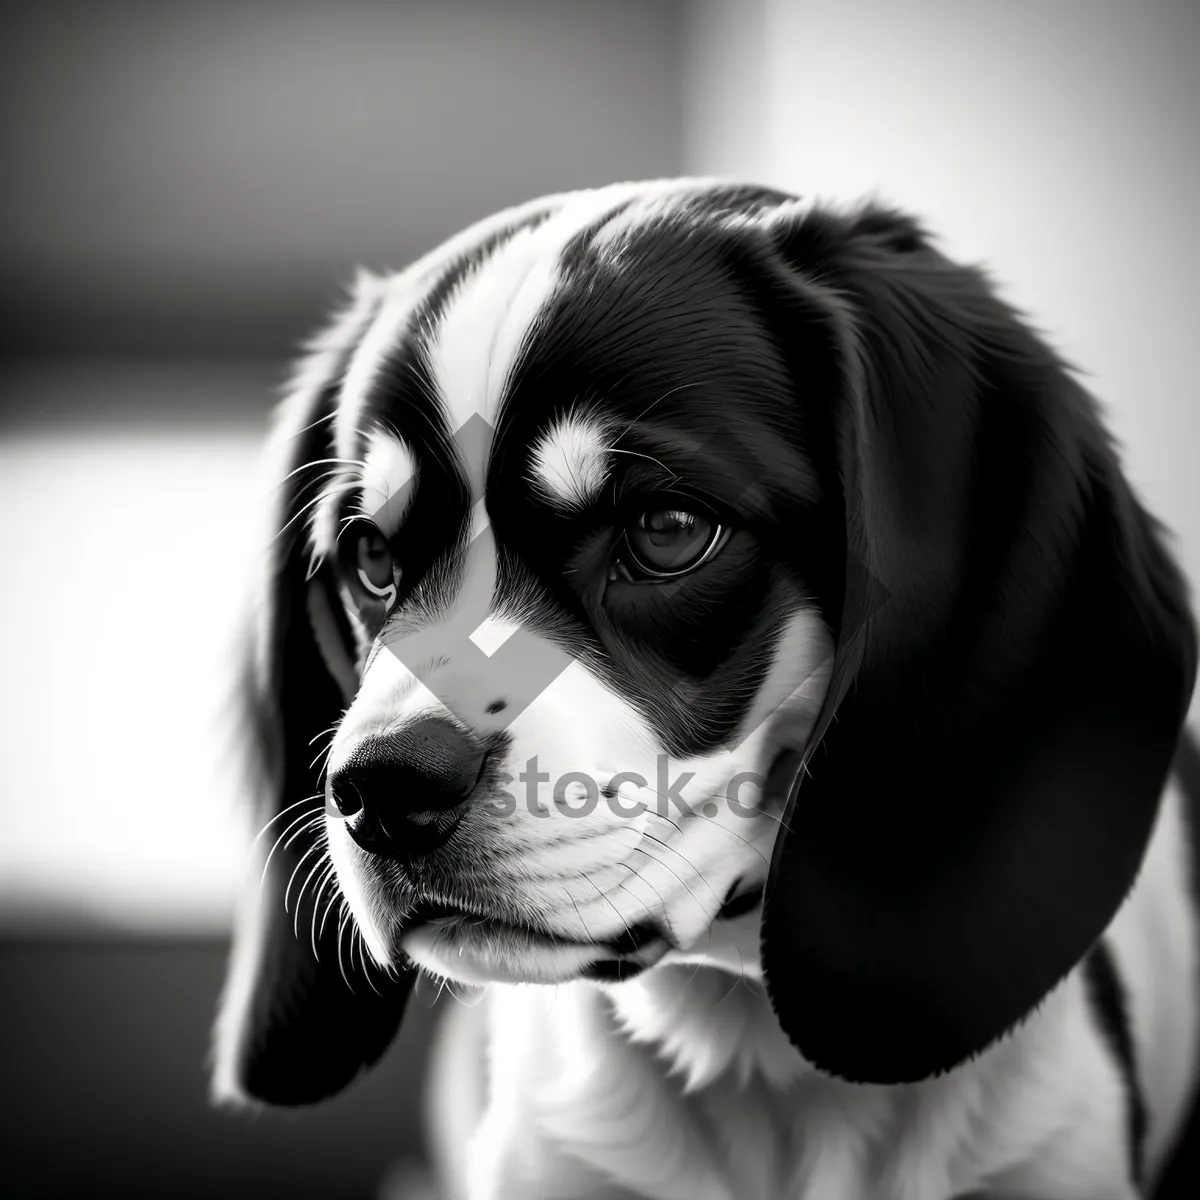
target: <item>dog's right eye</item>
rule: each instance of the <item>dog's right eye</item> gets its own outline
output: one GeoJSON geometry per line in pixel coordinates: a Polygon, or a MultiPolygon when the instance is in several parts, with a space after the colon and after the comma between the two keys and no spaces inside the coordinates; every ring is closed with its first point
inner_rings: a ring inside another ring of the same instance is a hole
{"type": "Polygon", "coordinates": [[[343,576],[357,598],[371,606],[391,607],[397,598],[400,575],[400,570],[382,533],[372,522],[363,518],[350,521],[339,540],[339,557],[343,576]]]}

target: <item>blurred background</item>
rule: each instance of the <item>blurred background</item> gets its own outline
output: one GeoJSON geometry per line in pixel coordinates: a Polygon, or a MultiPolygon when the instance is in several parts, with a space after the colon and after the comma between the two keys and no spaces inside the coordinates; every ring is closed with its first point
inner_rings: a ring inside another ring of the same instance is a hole
{"type": "Polygon", "coordinates": [[[248,841],[222,731],[231,640],[254,556],[257,461],[268,411],[294,345],[322,322],[358,266],[399,267],[476,218],[546,191],[682,173],[739,176],[834,200],[874,193],[923,215],[953,255],[988,263],[1008,294],[1086,372],[1126,450],[1130,477],[1174,532],[1184,566],[1200,580],[1200,482],[1193,357],[1198,313],[1200,174],[1200,8],[1183,0],[987,4],[722,0],[430,0],[226,3],[221,0],[45,0],[2,8],[0,38],[0,698],[0,1107],[6,1114],[4,1195],[135,1194],[373,1196],[387,1170],[401,1193],[423,1163],[418,1086],[435,1006],[420,1000],[383,1068],[320,1111],[235,1118],[206,1110],[203,1060],[248,841]]]}

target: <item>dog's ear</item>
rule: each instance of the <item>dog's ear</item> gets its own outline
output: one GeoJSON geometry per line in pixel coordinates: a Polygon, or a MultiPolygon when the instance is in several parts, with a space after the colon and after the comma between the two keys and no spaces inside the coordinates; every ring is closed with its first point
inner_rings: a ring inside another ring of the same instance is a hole
{"type": "Polygon", "coordinates": [[[780,765],[789,799],[772,865],[763,919],[763,961],[768,991],[784,1031],[813,1065],[850,1080],[889,1083],[924,1079],[974,1056],[1024,1018],[1087,952],[1116,913],[1138,873],[1194,682],[1196,648],[1186,589],[1155,524],[1132,495],[1093,402],[1049,348],[996,296],[982,274],[949,261],[903,216],[872,208],[852,218],[814,212],[774,230],[764,269],[785,345],[802,349],[792,366],[800,379],[816,378],[820,355],[836,359],[838,386],[822,399],[808,389],[805,404],[817,454],[831,464],[831,521],[845,528],[845,584],[830,616],[838,643],[829,691],[801,771],[794,760],[780,765]]]}
{"type": "Polygon", "coordinates": [[[363,274],[351,302],[302,361],[277,415],[272,441],[273,529],[243,680],[243,714],[258,795],[256,861],[236,923],[233,946],[214,1037],[212,1091],[217,1102],[310,1103],[337,1092],[380,1056],[398,1027],[411,984],[410,974],[387,975],[374,967],[355,940],[325,851],[320,766],[323,745],[353,696],[356,685],[355,651],[345,615],[324,569],[309,572],[304,511],[318,494],[333,450],[332,420],[337,395],[351,355],[379,307],[380,284],[363,274]]]}

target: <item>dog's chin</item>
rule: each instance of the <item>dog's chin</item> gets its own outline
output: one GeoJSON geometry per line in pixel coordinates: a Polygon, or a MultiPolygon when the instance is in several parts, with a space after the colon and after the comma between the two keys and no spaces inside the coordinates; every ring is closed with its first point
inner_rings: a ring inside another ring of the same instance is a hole
{"type": "Polygon", "coordinates": [[[431,974],[471,986],[496,982],[511,983],[559,984],[582,978],[616,980],[632,976],[667,952],[666,943],[645,946],[633,953],[623,953],[604,943],[575,941],[486,916],[449,914],[420,917],[406,928],[400,939],[400,950],[417,965],[431,974]]]}

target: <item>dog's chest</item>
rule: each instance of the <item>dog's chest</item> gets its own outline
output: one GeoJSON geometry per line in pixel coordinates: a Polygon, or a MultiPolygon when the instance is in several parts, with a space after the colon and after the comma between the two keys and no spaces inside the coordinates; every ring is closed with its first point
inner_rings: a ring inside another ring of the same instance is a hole
{"type": "Polygon", "coordinates": [[[886,1089],[855,1086],[818,1074],[800,1056],[780,1029],[762,986],[712,970],[681,967],[653,972],[609,995],[617,1032],[642,1059],[642,1069],[655,1074],[679,1121],[679,1137],[691,1145],[685,1159],[706,1165],[711,1174],[688,1181],[691,1188],[711,1187],[710,1179],[722,1180],[715,1194],[746,1198],[845,1196],[872,1198],[889,1130],[896,1125],[896,1092],[886,1089]]]}
{"type": "MultiPolygon", "coordinates": [[[[522,1050],[508,1002],[493,1012],[493,1033],[503,1029],[506,1044],[492,1068],[520,1070],[520,1090],[529,1106],[519,1120],[523,1130],[536,1129],[552,1146],[625,1194],[687,1200],[772,1200],[780,1196],[873,1198],[881,1169],[887,1175],[889,1134],[897,1125],[896,1094],[889,1089],[855,1087],[820,1075],[807,1066],[782,1034],[761,989],[721,972],[688,968],[658,969],[605,995],[587,984],[563,986],[547,1001],[522,1050]]],[[[910,1192],[914,1199],[940,1194],[934,1190],[910,1192]]],[[[928,1182],[899,1171],[921,1189],[928,1182]]],[[[503,1092],[508,1082],[493,1078],[503,1092]]]]}
{"type": "Polygon", "coordinates": [[[588,983],[496,989],[489,994],[490,1104],[484,1134],[475,1143],[487,1152],[479,1171],[493,1183],[486,1195],[536,1197],[652,1197],[656,1200],[841,1200],[946,1200],[1003,1177],[1039,1156],[1052,1176],[1086,1181],[1078,1196],[1126,1195],[1101,1186],[1122,1173],[1125,1151],[1119,1136],[1119,1088],[1100,1057],[1087,1054],[1089,1032],[1077,979],[1070,977],[1018,1034],[947,1075],[908,1086],[856,1085],[817,1073],[787,1042],[761,989],[717,970],[662,966],[605,992],[588,983]]]}

